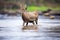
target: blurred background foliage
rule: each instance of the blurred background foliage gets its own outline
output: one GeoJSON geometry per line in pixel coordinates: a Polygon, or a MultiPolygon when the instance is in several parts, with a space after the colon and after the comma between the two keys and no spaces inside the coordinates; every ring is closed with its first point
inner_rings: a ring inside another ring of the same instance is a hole
{"type": "Polygon", "coordinates": [[[0,10],[8,9],[9,11],[9,9],[14,10],[20,9],[25,7],[26,6],[27,7],[27,11],[28,11],[41,10],[42,11],[47,10],[49,8],[53,10],[60,10],[60,0],[0,0],[0,10]]]}

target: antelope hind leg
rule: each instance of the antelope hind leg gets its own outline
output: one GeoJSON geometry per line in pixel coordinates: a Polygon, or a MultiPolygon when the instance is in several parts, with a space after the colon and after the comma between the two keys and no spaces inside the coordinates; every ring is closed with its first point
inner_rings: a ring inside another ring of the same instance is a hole
{"type": "Polygon", "coordinates": [[[36,22],[35,20],[36,24],[38,24],[36,19],[36,22]]]}
{"type": "Polygon", "coordinates": [[[33,26],[35,24],[33,20],[33,26]]]}

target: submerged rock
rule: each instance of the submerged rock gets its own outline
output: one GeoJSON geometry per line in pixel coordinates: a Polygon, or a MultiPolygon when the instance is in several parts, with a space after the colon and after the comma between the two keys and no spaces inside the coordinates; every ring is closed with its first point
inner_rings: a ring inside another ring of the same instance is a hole
{"type": "Polygon", "coordinates": [[[43,14],[46,16],[47,16],[51,15],[48,13],[43,14]]]}
{"type": "Polygon", "coordinates": [[[50,16],[50,19],[54,19],[56,17],[54,16],[50,16]]]}

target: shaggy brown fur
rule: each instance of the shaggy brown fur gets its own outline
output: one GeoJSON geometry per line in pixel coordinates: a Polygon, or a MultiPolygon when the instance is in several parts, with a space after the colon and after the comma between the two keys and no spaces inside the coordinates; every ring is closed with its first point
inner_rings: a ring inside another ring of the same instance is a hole
{"type": "Polygon", "coordinates": [[[35,21],[37,25],[38,16],[38,12],[34,11],[36,12],[26,12],[22,13],[23,25],[24,27],[25,22],[27,26],[28,25],[28,21],[29,22],[34,24],[34,20],[35,21]]]}

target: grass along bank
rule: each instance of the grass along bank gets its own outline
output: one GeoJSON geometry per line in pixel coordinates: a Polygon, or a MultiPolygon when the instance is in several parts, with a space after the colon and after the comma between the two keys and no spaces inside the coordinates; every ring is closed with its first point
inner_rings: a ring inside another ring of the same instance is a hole
{"type": "Polygon", "coordinates": [[[28,6],[27,9],[27,11],[35,11],[33,10],[44,11],[48,9],[48,8],[54,10],[60,10],[60,7],[53,7],[41,6],[28,6]]]}

